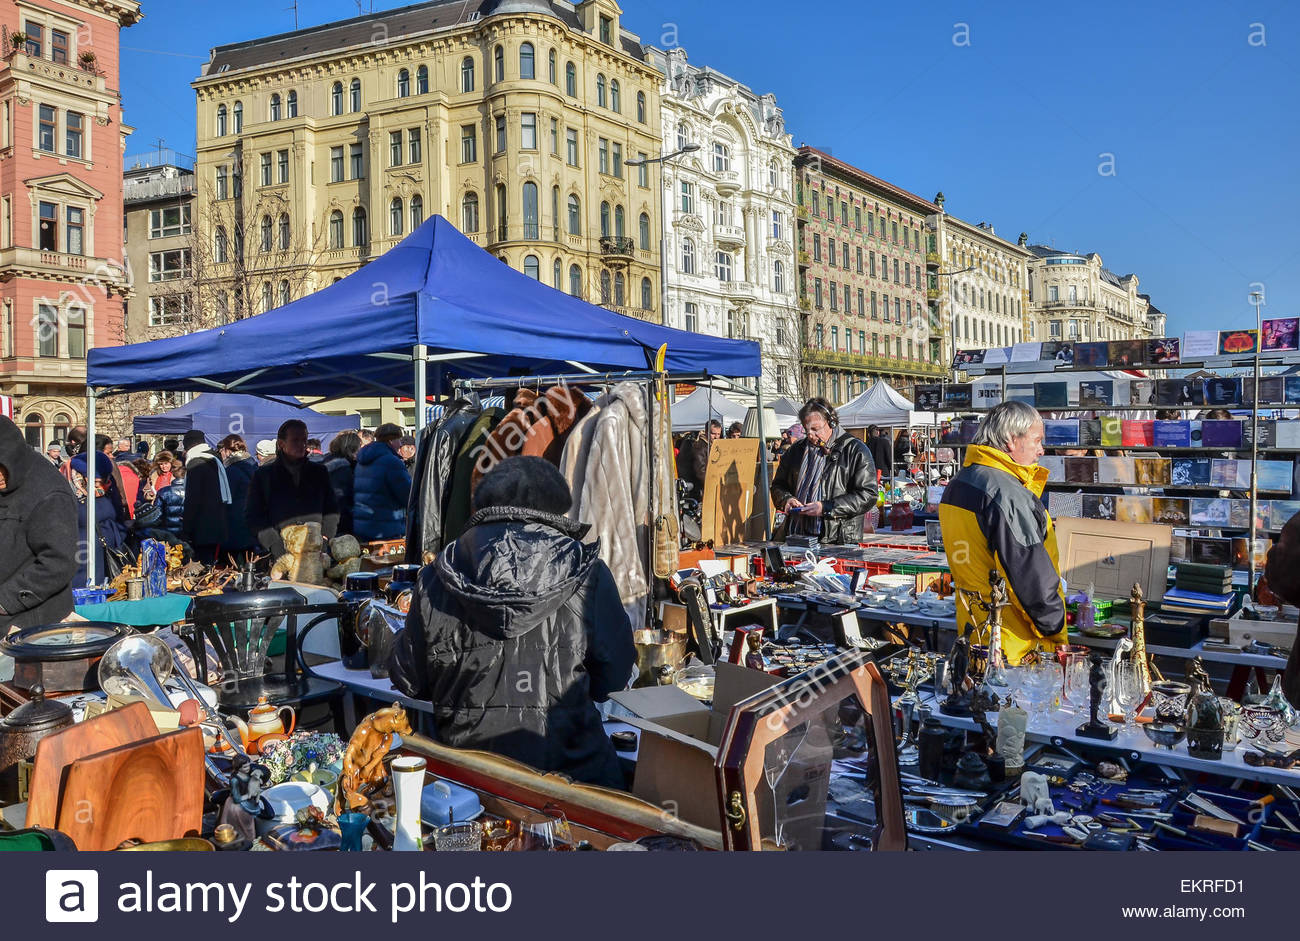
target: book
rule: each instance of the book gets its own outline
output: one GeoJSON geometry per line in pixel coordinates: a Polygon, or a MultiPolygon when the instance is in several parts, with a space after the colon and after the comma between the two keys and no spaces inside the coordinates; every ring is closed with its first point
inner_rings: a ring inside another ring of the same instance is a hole
{"type": "Polygon", "coordinates": [[[1219,337],[1218,331],[1204,330],[1200,331],[1189,331],[1184,334],[1180,352],[1183,362],[1194,362],[1217,356],[1219,351],[1218,343],[1219,337]]]}
{"type": "Polygon", "coordinates": [[[1300,350],[1300,318],[1280,318],[1280,319],[1263,320],[1262,349],[1266,351],[1291,351],[1300,350]]]}
{"type": "Polygon", "coordinates": [[[1042,347],[1042,343],[1027,342],[1023,342],[1014,345],[1011,352],[1010,361],[1014,363],[1019,362],[1035,362],[1039,361],[1040,354],[1042,347]]]}
{"type": "Polygon", "coordinates": [[[1232,548],[1230,539],[1222,538],[1195,537],[1191,541],[1189,555],[1191,561],[1207,564],[1232,565],[1232,548]]]}
{"type": "Polygon", "coordinates": [[[1113,521],[1116,517],[1116,496],[1109,494],[1085,494],[1083,496],[1082,517],[1088,519],[1108,520],[1113,521]]]}
{"type": "Polygon", "coordinates": [[[954,354],[953,367],[954,370],[959,370],[968,365],[978,365],[983,364],[985,355],[985,350],[981,349],[975,349],[971,350],[959,350],[954,354]]]}
{"type": "Polygon", "coordinates": [[[1167,590],[1162,600],[1194,608],[1217,611],[1221,609],[1225,611],[1232,603],[1235,597],[1232,592],[1220,594],[1208,594],[1184,591],[1175,588],[1167,590]]]}
{"type": "Polygon", "coordinates": [[[992,409],[1002,402],[1002,383],[997,380],[972,383],[972,407],[977,410],[986,411],[992,409]]]}
{"type": "Polygon", "coordinates": [[[1187,560],[1188,550],[1188,537],[1176,533],[1171,537],[1170,546],[1170,562],[1183,562],[1187,560]]]}
{"type": "Polygon", "coordinates": [[[1098,484],[1121,485],[1131,485],[1136,483],[1132,457],[1104,456],[1097,459],[1098,463],[1098,484]]]}
{"type": "Polygon", "coordinates": [[[1229,500],[1216,497],[1194,497],[1190,499],[1189,520],[1192,526],[1211,528],[1221,528],[1229,525],[1229,500]]]}
{"type": "Polygon", "coordinates": [[[1223,594],[1232,591],[1232,582],[1230,573],[1226,578],[1215,579],[1209,578],[1201,579],[1180,575],[1176,579],[1174,587],[1180,590],[1214,594],[1223,594]]]}
{"type": "MultiPolygon", "coordinates": [[[[1277,428],[1279,423],[1268,420],[1260,420],[1257,425],[1259,438],[1258,447],[1262,449],[1277,447],[1277,428]]],[[[1252,432],[1252,422],[1244,419],[1241,423],[1242,437],[1242,449],[1253,447],[1252,432]]]]}
{"type": "Polygon", "coordinates": [[[1066,458],[1056,455],[1044,455],[1038,459],[1038,465],[1047,470],[1049,482],[1065,482],[1064,462],[1066,458]]]}
{"type": "Polygon", "coordinates": [[[1100,447],[1102,443],[1101,438],[1101,419],[1081,419],[1079,425],[1079,447],[1100,447]]]}
{"type": "Polygon", "coordinates": [[[1116,500],[1116,517],[1117,522],[1136,523],[1152,523],[1152,498],[1143,496],[1119,496],[1116,500]]]}
{"type": "Polygon", "coordinates": [[[1284,376],[1284,398],[1285,404],[1300,404],[1300,376],[1284,376]]]}
{"type": "Polygon", "coordinates": [[[1199,379],[1186,378],[1184,379],[1164,379],[1156,380],[1155,389],[1155,404],[1165,406],[1181,406],[1202,404],[1204,400],[1203,385],[1199,379]]]}
{"type": "Polygon", "coordinates": [[[1144,365],[1146,357],[1146,348],[1145,341],[1139,340],[1116,340],[1109,341],[1108,356],[1111,366],[1122,368],[1144,365]]]}
{"type": "Polygon", "coordinates": [[[1229,567],[1224,566],[1187,563],[1178,567],[1175,578],[1180,578],[1184,574],[1221,580],[1231,580],[1231,571],[1229,567]]]}
{"type": "Polygon", "coordinates": [[[1250,488],[1250,462],[1231,459],[1213,459],[1211,469],[1211,486],[1223,488],[1244,490],[1250,488]]]}
{"type": "Polygon", "coordinates": [[[1162,497],[1153,498],[1153,522],[1176,526],[1187,526],[1189,521],[1189,511],[1188,500],[1184,498],[1162,497]]]}
{"type": "Polygon", "coordinates": [[[1122,423],[1122,447],[1153,447],[1153,422],[1149,420],[1132,420],[1124,419],[1122,423]]]}
{"type": "Polygon", "coordinates": [[[1039,362],[1053,362],[1058,365],[1069,366],[1074,365],[1074,346],[1073,342],[1049,341],[1042,343],[1039,358],[1039,362]]]}
{"type": "Polygon", "coordinates": [[[1238,449],[1242,443],[1242,421],[1235,420],[1205,420],[1201,421],[1202,431],[1201,446],[1207,448],[1238,449]]]}
{"type": "Polygon", "coordinates": [[[1224,377],[1209,377],[1204,380],[1204,404],[1208,407],[1226,407],[1240,404],[1242,400],[1242,384],[1240,378],[1224,377]]]}
{"type": "Polygon", "coordinates": [[[915,395],[914,408],[919,411],[937,411],[941,409],[943,399],[941,385],[917,385],[915,389],[915,395]]]}
{"type": "Polygon", "coordinates": [[[1109,407],[1113,405],[1114,387],[1114,381],[1084,381],[1079,383],[1079,406],[1086,408],[1109,407]]]}
{"type": "Polygon", "coordinates": [[[1252,355],[1256,352],[1258,341],[1258,334],[1256,330],[1249,330],[1220,331],[1218,350],[1219,355],[1232,356],[1252,355]]]}
{"type": "Polygon", "coordinates": [[[1108,342],[1083,342],[1074,344],[1074,364],[1078,367],[1105,367],[1109,365],[1108,342]]]}
{"type": "Polygon", "coordinates": [[[1292,461],[1266,460],[1257,461],[1256,468],[1258,490],[1265,491],[1290,493],[1292,489],[1294,469],[1292,461]]]}
{"type": "Polygon", "coordinates": [[[1155,401],[1155,380],[1131,380],[1129,384],[1129,406],[1140,406],[1153,405],[1155,401]]]}
{"type": "Polygon", "coordinates": [[[1160,486],[1169,485],[1171,480],[1171,463],[1169,459],[1156,457],[1152,458],[1141,457],[1134,459],[1134,469],[1137,486],[1160,486]]]}
{"type": "Polygon", "coordinates": [[[1153,443],[1156,448],[1186,448],[1191,447],[1191,433],[1190,422],[1184,421],[1154,420],[1153,425],[1153,443]]]}
{"type": "MultiPolygon", "coordinates": [[[[1285,376],[1274,376],[1262,378],[1259,387],[1260,392],[1259,404],[1264,405],[1283,404],[1285,396],[1285,376]]],[[[1247,377],[1242,380],[1242,401],[1244,405],[1251,406],[1255,404],[1255,385],[1253,377],[1247,377]]]]}
{"type": "Polygon", "coordinates": [[[1101,426],[1101,447],[1120,447],[1122,443],[1122,434],[1123,420],[1117,416],[1102,416],[1100,420],[1101,426]]]}
{"type": "Polygon", "coordinates": [[[1208,485],[1210,480],[1211,462],[1208,458],[1190,458],[1186,459],[1174,459],[1171,463],[1171,486],[1180,487],[1195,487],[1208,485]]]}
{"type": "Polygon", "coordinates": [[[968,383],[956,383],[943,386],[943,406],[945,410],[952,410],[969,409],[972,404],[972,385],[968,383]]]}
{"type": "Polygon", "coordinates": [[[1091,484],[1098,483],[1098,474],[1097,459],[1089,457],[1073,457],[1067,456],[1064,463],[1065,479],[1066,483],[1091,484]]]}
{"type": "MultiPolygon", "coordinates": [[[[1260,532],[1267,532],[1273,529],[1279,529],[1282,527],[1274,523],[1272,512],[1272,507],[1273,501],[1265,500],[1258,500],[1256,508],[1256,530],[1260,532]]],[[[1281,522],[1285,525],[1285,519],[1281,522]]],[[[1248,506],[1250,501],[1246,501],[1248,506]]]]}
{"type": "Polygon", "coordinates": [[[1229,509],[1228,524],[1229,528],[1248,528],[1250,524],[1250,501],[1242,499],[1230,499],[1228,503],[1229,509]]]}
{"type": "Polygon", "coordinates": [[[1049,494],[1048,510],[1051,516],[1058,518],[1063,517],[1078,518],[1083,515],[1083,495],[1077,492],[1072,493],[1056,491],[1049,494]]]}
{"type": "Polygon", "coordinates": [[[1049,420],[1044,420],[1045,436],[1044,446],[1057,448],[1072,447],[1077,447],[1079,442],[1079,423],[1078,419],[1060,420],[1049,420]]]}
{"type": "Polygon", "coordinates": [[[1035,406],[1040,409],[1069,408],[1068,383],[1064,382],[1035,382],[1034,386],[1035,392],[1035,406]]]}
{"type": "Polygon", "coordinates": [[[1176,338],[1157,338],[1147,341],[1147,362],[1152,365],[1177,365],[1180,361],[1180,340],[1176,338]]]}

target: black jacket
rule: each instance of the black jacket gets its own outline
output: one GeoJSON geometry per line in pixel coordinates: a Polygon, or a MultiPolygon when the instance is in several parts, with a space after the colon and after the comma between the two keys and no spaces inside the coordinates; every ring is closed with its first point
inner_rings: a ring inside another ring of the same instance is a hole
{"type": "Polygon", "coordinates": [[[226,540],[221,545],[233,552],[256,550],[258,546],[256,534],[248,526],[245,515],[252,479],[258,467],[256,460],[250,456],[246,456],[241,459],[227,461],[226,470],[231,496],[231,503],[225,507],[226,519],[226,540]]]}
{"type": "Polygon", "coordinates": [[[20,430],[10,420],[0,417],[0,463],[5,469],[7,484],[0,492],[0,637],[12,629],[57,622],[73,611],[71,584],[77,569],[78,531],[78,506],[73,490],[56,468],[27,445],[20,430]]]}
{"type": "MultiPolygon", "coordinates": [[[[876,505],[877,485],[875,465],[865,443],[848,433],[842,433],[831,444],[822,482],[823,528],[820,541],[827,544],[854,544],[862,538],[862,516],[876,505]]],[[[796,495],[800,471],[809,442],[806,437],[793,444],[781,460],[771,487],[772,500],[778,509],[783,509],[787,500],[796,495]]]]}
{"type": "Polygon", "coordinates": [[[324,465],[327,469],[338,507],[340,519],[337,534],[353,534],[354,476],[354,463],[342,455],[332,454],[326,458],[324,465]]]}
{"type": "Polygon", "coordinates": [[[626,686],[636,657],[630,629],[612,574],[598,556],[598,545],[579,541],[588,527],[562,517],[516,508],[488,508],[473,515],[464,534],[441,551],[437,559],[421,571],[405,629],[397,636],[390,674],[394,685],[408,696],[431,700],[437,739],[452,746],[498,752],[543,771],[559,771],[581,782],[622,788],[620,767],[594,704],[626,686]]]}
{"type": "Polygon", "coordinates": [[[339,515],[328,472],[323,463],[306,460],[300,462],[296,482],[283,456],[257,468],[250,483],[245,514],[245,520],[251,532],[265,548],[277,557],[285,551],[279,532],[286,525],[319,521],[324,538],[332,538],[336,533],[339,515]]]}
{"type": "Polygon", "coordinates": [[[425,553],[436,553],[442,548],[444,523],[452,480],[452,470],[462,441],[483,411],[480,407],[466,400],[458,400],[448,406],[443,418],[435,425],[426,427],[421,431],[407,510],[406,561],[410,564],[423,564],[425,553]]]}
{"type": "Polygon", "coordinates": [[[889,477],[894,463],[893,458],[893,448],[887,434],[881,434],[871,440],[869,446],[875,467],[879,471],[885,472],[887,478],[889,477]]]}
{"type": "Polygon", "coordinates": [[[221,498],[218,464],[220,459],[215,452],[208,457],[187,462],[183,515],[182,536],[192,546],[229,547],[228,507],[221,498]]]}

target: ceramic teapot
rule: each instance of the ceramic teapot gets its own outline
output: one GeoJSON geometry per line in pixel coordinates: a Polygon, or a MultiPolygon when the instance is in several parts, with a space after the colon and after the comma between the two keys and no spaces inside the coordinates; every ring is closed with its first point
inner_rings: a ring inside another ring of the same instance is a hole
{"type": "Polygon", "coordinates": [[[270,704],[264,695],[258,698],[258,704],[250,711],[247,723],[247,736],[250,744],[266,736],[272,735],[281,736],[291,734],[296,726],[296,714],[292,707],[286,705],[278,707],[270,704]],[[282,720],[281,716],[287,713],[287,718],[282,720]]]}

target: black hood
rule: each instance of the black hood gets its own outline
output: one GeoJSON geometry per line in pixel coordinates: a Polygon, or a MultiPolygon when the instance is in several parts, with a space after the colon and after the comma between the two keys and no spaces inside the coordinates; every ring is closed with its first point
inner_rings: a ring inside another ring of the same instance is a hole
{"type": "Polygon", "coordinates": [[[598,546],[580,542],[589,527],[563,517],[529,509],[510,507],[490,507],[476,513],[468,520],[466,532],[442,550],[435,564],[436,574],[450,595],[460,603],[465,621],[484,634],[503,639],[520,636],[538,626],[565,604],[584,583],[598,559],[598,546]]]}
{"type": "Polygon", "coordinates": [[[11,493],[17,489],[28,475],[29,461],[38,456],[25,441],[22,433],[13,422],[0,416],[0,464],[5,468],[7,483],[4,493],[11,493]]]}

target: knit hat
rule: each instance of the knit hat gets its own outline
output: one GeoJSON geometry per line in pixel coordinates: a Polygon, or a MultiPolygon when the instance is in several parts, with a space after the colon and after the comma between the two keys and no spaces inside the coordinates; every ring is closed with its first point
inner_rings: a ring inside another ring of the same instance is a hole
{"type": "Polygon", "coordinates": [[[273,457],[276,452],[276,444],[274,440],[268,439],[261,439],[256,446],[256,453],[259,458],[264,458],[273,457]]]}

